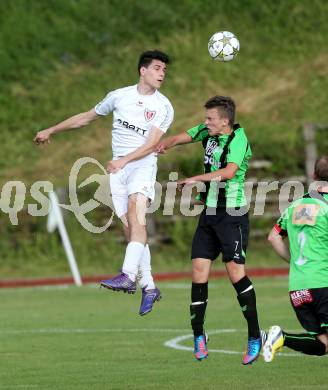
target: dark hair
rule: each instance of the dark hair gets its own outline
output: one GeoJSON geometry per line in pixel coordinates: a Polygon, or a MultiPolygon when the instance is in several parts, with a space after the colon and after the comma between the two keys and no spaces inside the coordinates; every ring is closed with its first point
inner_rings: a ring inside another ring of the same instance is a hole
{"type": "Polygon", "coordinates": [[[235,103],[230,97],[224,96],[218,96],[218,95],[211,98],[205,103],[204,107],[207,109],[217,108],[220,114],[229,119],[229,126],[233,126],[235,118],[235,107],[236,109],[235,103]]]}
{"type": "Polygon", "coordinates": [[[327,155],[323,155],[318,158],[315,163],[314,171],[316,178],[317,179],[321,181],[328,181],[328,157],[327,155]]]}
{"type": "Polygon", "coordinates": [[[141,67],[145,67],[147,68],[153,60],[157,60],[161,61],[166,64],[170,64],[170,59],[168,55],[165,53],[158,50],[154,50],[150,51],[146,51],[141,54],[139,58],[138,67],[138,71],[140,75],[140,71],[141,67]]]}

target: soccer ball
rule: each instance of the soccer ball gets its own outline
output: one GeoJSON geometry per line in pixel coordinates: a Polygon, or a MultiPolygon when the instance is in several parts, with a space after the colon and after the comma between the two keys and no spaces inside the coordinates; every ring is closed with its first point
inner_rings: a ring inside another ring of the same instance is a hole
{"type": "Polygon", "coordinates": [[[214,60],[227,62],[232,60],[238,53],[240,48],[240,44],[238,39],[233,33],[226,31],[222,31],[214,34],[210,39],[208,43],[208,50],[210,55],[214,60]]]}

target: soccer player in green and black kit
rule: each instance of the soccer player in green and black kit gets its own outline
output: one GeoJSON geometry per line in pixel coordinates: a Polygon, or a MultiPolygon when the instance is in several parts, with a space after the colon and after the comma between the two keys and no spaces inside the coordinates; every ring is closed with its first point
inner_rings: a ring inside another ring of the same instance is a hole
{"type": "Polygon", "coordinates": [[[318,186],[317,190],[307,194],[302,198],[294,202],[287,208],[270,233],[268,238],[277,254],[285,260],[290,263],[289,282],[289,293],[292,306],[300,323],[307,333],[299,334],[293,334],[283,331],[280,326],[272,326],[269,331],[267,340],[263,349],[264,360],[269,363],[274,359],[275,353],[284,346],[308,355],[322,356],[328,352],[328,220],[328,156],[322,156],[316,162],[315,166],[314,179],[325,182],[318,186]],[[290,245],[290,250],[283,240],[287,235],[290,245]]]}
{"type": "Polygon", "coordinates": [[[247,246],[249,228],[247,210],[247,204],[244,192],[244,182],[249,160],[252,155],[250,146],[243,128],[238,124],[234,124],[235,110],[235,103],[230,97],[216,96],[207,101],[205,105],[205,122],[177,135],[166,138],[158,145],[158,152],[162,153],[173,146],[195,142],[202,142],[204,150],[204,163],[205,173],[200,175],[182,180],[178,183],[185,185],[191,185],[197,182],[204,182],[207,190],[200,195],[205,207],[200,216],[192,245],[192,282],[190,311],[191,317],[191,324],[194,334],[194,352],[197,359],[202,360],[208,356],[207,341],[203,327],[206,308],[208,300],[208,280],[212,263],[218,256],[222,252],[224,262],[230,279],[237,293],[237,298],[248,324],[248,348],[242,360],[243,364],[250,364],[258,358],[262,344],[262,333],[259,328],[257,313],[255,292],[252,284],[245,272],[245,254],[247,246]]]}

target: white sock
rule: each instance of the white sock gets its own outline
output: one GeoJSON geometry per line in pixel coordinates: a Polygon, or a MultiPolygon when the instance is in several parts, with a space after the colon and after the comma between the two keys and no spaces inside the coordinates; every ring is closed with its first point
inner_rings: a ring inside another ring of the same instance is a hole
{"type": "Polygon", "coordinates": [[[139,242],[130,242],[127,246],[124,260],[122,268],[122,272],[123,272],[128,275],[131,280],[135,281],[138,273],[138,269],[141,257],[144,251],[145,245],[139,242]]]}
{"type": "Polygon", "coordinates": [[[147,244],[144,249],[141,259],[139,270],[140,270],[141,277],[139,282],[141,287],[143,288],[147,286],[147,290],[149,289],[153,289],[156,287],[155,286],[151,272],[151,256],[149,248],[149,245],[147,244]]]}

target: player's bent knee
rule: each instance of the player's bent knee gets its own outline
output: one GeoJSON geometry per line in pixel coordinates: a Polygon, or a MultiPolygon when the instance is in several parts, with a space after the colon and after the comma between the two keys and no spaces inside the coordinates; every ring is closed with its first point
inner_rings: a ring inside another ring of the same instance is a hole
{"type": "Polygon", "coordinates": [[[128,205],[128,213],[134,212],[135,213],[145,213],[148,206],[149,206],[150,202],[149,198],[143,194],[141,193],[134,193],[129,196],[128,205]]]}
{"type": "Polygon", "coordinates": [[[198,267],[193,267],[192,269],[192,273],[195,275],[206,275],[208,273],[207,269],[202,268],[198,267]]]}
{"type": "Polygon", "coordinates": [[[192,264],[192,279],[194,283],[204,283],[208,281],[211,264],[211,261],[207,259],[193,259],[192,264]]]}
{"type": "Polygon", "coordinates": [[[321,334],[317,336],[317,339],[325,345],[326,349],[326,355],[328,352],[328,334],[326,333],[322,334],[321,334]]]}
{"type": "Polygon", "coordinates": [[[228,262],[226,262],[226,267],[229,277],[234,283],[237,282],[246,275],[245,271],[245,267],[244,264],[237,264],[232,260],[228,262]]]}
{"type": "Polygon", "coordinates": [[[129,196],[129,205],[137,205],[139,204],[143,206],[147,207],[147,206],[149,202],[149,198],[143,194],[141,193],[134,193],[130,195],[129,196]]]}

